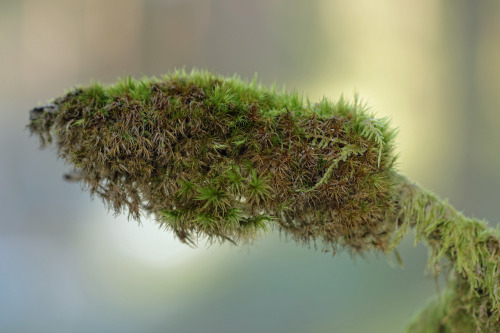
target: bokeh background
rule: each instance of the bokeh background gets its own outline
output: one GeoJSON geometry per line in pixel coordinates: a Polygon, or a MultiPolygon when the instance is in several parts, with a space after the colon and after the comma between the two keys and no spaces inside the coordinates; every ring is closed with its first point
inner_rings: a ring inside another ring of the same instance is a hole
{"type": "Polygon", "coordinates": [[[141,225],[107,212],[100,201],[92,199],[76,185],[64,182],[61,175],[70,168],[57,158],[54,149],[39,151],[37,141],[24,129],[30,108],[59,95],[72,86],[98,80],[109,84],[121,75],[160,75],[180,67],[209,69],[222,74],[252,78],[256,72],[263,84],[276,83],[306,93],[311,99],[349,97],[357,91],[380,117],[391,116],[393,126],[398,128],[399,170],[442,196],[467,214],[489,220],[493,226],[500,220],[500,160],[500,1],[426,0],[416,1],[232,0],[0,0],[0,332],[340,332],[402,332],[416,310],[437,292],[435,282],[425,271],[427,254],[425,246],[413,246],[412,234],[399,246],[406,267],[391,267],[385,258],[371,255],[353,261],[346,252],[333,256],[286,241],[276,232],[258,239],[253,246],[241,247],[200,244],[195,250],[179,243],[171,234],[159,230],[152,220],[144,218],[141,225]]]}

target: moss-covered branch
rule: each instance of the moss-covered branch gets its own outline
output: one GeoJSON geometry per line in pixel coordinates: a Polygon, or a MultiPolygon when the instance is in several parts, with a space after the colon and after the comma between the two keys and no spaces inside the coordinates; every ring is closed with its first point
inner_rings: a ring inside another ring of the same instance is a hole
{"type": "Polygon", "coordinates": [[[352,103],[342,99],[334,104],[326,99],[313,104],[300,95],[263,87],[256,82],[244,82],[236,78],[224,78],[205,72],[177,72],[159,79],[123,79],[111,87],[99,84],[73,89],[47,106],[32,109],[29,130],[40,137],[42,145],[55,141],[60,156],[74,167],[82,184],[116,212],[128,211],[130,217],[139,219],[142,213],[151,213],[162,226],[174,232],[181,241],[194,244],[201,237],[212,241],[249,242],[264,231],[274,227],[289,234],[298,242],[319,244],[329,250],[345,248],[355,253],[374,250],[387,253],[393,250],[410,226],[416,230],[418,240],[425,239],[431,248],[429,267],[436,269],[444,257],[452,264],[455,276],[444,299],[426,310],[409,329],[413,332],[459,332],[478,329],[499,329],[498,260],[499,235],[483,223],[464,217],[444,201],[407,180],[396,172],[392,153],[394,133],[385,119],[375,119],[356,97],[352,103]]]}
{"type": "Polygon", "coordinates": [[[438,274],[440,270],[442,259],[451,264],[450,283],[441,300],[434,300],[428,309],[424,310],[411,326],[410,332],[490,332],[500,332],[500,306],[499,283],[498,278],[500,274],[499,261],[500,236],[498,231],[487,227],[486,223],[466,217],[455,209],[444,200],[417,185],[410,182],[404,177],[400,176],[399,189],[400,187],[399,202],[398,227],[396,231],[395,244],[405,234],[408,227],[413,227],[416,231],[416,241],[425,240],[430,248],[428,267],[438,274]],[[433,318],[435,325],[432,331],[428,324],[429,318],[433,318]]]}

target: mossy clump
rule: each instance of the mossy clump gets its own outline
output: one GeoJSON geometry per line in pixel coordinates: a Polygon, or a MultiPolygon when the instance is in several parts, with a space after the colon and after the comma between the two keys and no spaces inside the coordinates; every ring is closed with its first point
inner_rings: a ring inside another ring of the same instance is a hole
{"type": "Polygon", "coordinates": [[[329,251],[343,246],[355,253],[373,249],[387,253],[394,249],[410,227],[416,231],[416,241],[425,240],[430,248],[429,267],[438,275],[444,258],[452,277],[445,293],[427,307],[409,327],[409,332],[500,332],[500,231],[489,228],[485,222],[465,217],[445,201],[395,172],[392,152],[394,132],[389,129],[387,121],[373,118],[356,97],[352,103],[342,99],[335,103],[324,100],[313,104],[296,93],[279,92],[274,88],[268,89],[255,82],[244,82],[237,78],[225,78],[205,72],[176,72],[159,79],[121,79],[115,85],[104,86],[98,83],[73,89],[48,105],[30,111],[29,131],[39,136],[42,147],[54,141],[60,157],[74,167],[82,184],[101,199],[116,213],[128,211],[130,218],[139,219],[143,213],[151,213],[164,228],[171,230],[184,242],[193,243],[204,236],[212,241],[250,242],[262,231],[274,226],[299,242],[309,244],[318,241],[329,251]]]}
{"type": "Polygon", "coordinates": [[[205,72],[195,71],[189,74],[176,72],[159,79],[122,79],[117,84],[106,86],[96,83],[86,87],[79,87],[54,100],[49,108],[41,107],[33,110],[29,129],[40,136],[42,144],[54,141],[61,157],[79,171],[82,183],[117,213],[127,209],[131,217],[139,219],[142,210],[152,213],[161,225],[172,230],[184,241],[193,241],[201,237],[220,241],[247,242],[272,225],[277,226],[298,241],[309,243],[320,239],[327,250],[345,247],[358,252],[373,247],[384,251],[388,249],[395,221],[393,217],[395,173],[393,169],[392,140],[394,132],[388,129],[387,121],[373,118],[358,100],[331,102],[325,99],[317,103],[311,103],[296,93],[277,92],[275,88],[268,89],[255,82],[243,82],[237,78],[224,78],[205,72]]]}

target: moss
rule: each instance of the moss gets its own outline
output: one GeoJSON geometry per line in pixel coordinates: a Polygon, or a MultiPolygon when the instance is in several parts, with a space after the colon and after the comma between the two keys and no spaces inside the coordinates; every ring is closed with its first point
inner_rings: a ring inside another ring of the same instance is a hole
{"type": "Polygon", "coordinates": [[[403,176],[399,176],[400,190],[398,197],[398,229],[394,240],[396,244],[409,227],[416,229],[416,242],[425,240],[429,246],[430,250],[428,269],[432,269],[436,275],[440,272],[442,259],[447,259],[456,275],[451,282],[452,295],[445,304],[439,305],[446,315],[451,332],[463,332],[459,329],[467,326],[464,322],[472,322],[479,332],[500,332],[500,299],[498,278],[500,274],[499,262],[500,236],[498,231],[487,227],[486,222],[466,217],[455,209],[449,204],[432,193],[411,182],[403,176]]]}
{"type": "Polygon", "coordinates": [[[181,241],[194,245],[199,238],[236,244],[250,242],[268,229],[277,228],[299,242],[307,244],[321,244],[326,250],[349,249],[353,254],[374,250],[390,253],[411,227],[415,229],[418,241],[425,240],[430,248],[429,267],[438,275],[443,258],[451,264],[453,277],[444,296],[428,305],[409,328],[409,332],[439,332],[500,331],[500,296],[498,290],[500,235],[481,221],[465,217],[445,201],[398,174],[394,167],[393,143],[394,133],[385,119],[375,119],[356,96],[351,103],[342,97],[337,103],[324,99],[318,103],[311,103],[296,92],[288,93],[259,85],[257,81],[245,82],[236,77],[226,78],[206,72],[194,71],[188,74],[179,71],[160,78],[122,79],[113,85],[105,86],[98,83],[73,89],[46,106],[32,109],[28,128],[40,138],[42,146],[55,141],[60,156],[79,172],[78,180],[117,214],[126,210],[131,218],[138,219],[144,214],[152,214],[161,226],[174,232],[181,241]]]}
{"type": "Polygon", "coordinates": [[[443,333],[500,332],[500,323],[494,319],[488,309],[492,309],[487,296],[479,296],[470,290],[468,283],[466,280],[453,270],[447,288],[441,295],[432,299],[425,308],[420,311],[413,319],[407,330],[408,333],[443,333]]]}
{"type": "Polygon", "coordinates": [[[44,138],[55,137],[60,156],[79,169],[84,184],[116,212],[127,209],[131,217],[139,219],[143,206],[147,208],[165,228],[191,239],[207,236],[210,240],[244,242],[254,239],[260,231],[274,225],[291,234],[295,239],[308,243],[321,238],[327,248],[334,249],[340,245],[359,251],[375,246],[383,251],[388,245],[388,231],[393,227],[387,216],[391,210],[394,173],[392,169],[392,134],[385,121],[374,119],[356,99],[352,104],[343,99],[336,103],[324,100],[317,104],[307,102],[295,92],[289,94],[268,89],[254,82],[246,83],[237,78],[226,79],[204,72],[178,72],[159,78],[137,80],[127,77],[108,87],[98,83],[72,90],[54,101],[58,111],[54,113],[45,113],[31,122],[30,129],[44,138]]]}

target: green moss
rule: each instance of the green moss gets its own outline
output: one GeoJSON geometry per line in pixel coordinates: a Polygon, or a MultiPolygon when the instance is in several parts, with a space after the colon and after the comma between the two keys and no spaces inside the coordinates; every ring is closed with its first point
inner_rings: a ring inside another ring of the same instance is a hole
{"type": "Polygon", "coordinates": [[[495,332],[500,331],[500,299],[498,278],[500,274],[499,262],[500,236],[498,231],[487,227],[486,222],[466,217],[446,202],[430,192],[411,182],[403,176],[399,176],[399,184],[400,193],[398,197],[398,229],[395,234],[395,245],[410,226],[416,230],[416,242],[425,240],[430,248],[430,255],[428,263],[428,269],[432,269],[436,275],[440,273],[443,259],[447,259],[456,275],[452,279],[451,288],[453,295],[448,297],[448,301],[439,305],[450,319],[448,325],[452,332],[466,332],[459,329],[467,327],[463,321],[472,322],[479,332],[495,332]]]}
{"type": "Polygon", "coordinates": [[[470,290],[468,282],[453,270],[447,289],[438,297],[434,297],[413,319],[407,330],[408,333],[449,333],[496,332],[500,332],[500,324],[490,312],[491,306],[486,296],[479,296],[470,290]]]}

